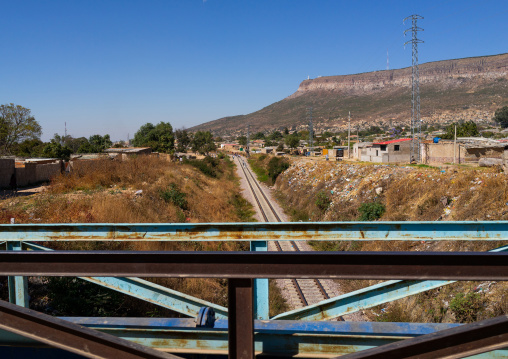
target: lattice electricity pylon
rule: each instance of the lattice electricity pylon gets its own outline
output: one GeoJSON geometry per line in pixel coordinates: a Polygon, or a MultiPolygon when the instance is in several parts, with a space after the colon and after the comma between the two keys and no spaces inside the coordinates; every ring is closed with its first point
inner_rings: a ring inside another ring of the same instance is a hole
{"type": "Polygon", "coordinates": [[[313,108],[312,107],[308,107],[310,108],[307,108],[308,112],[309,124],[309,151],[313,151],[313,139],[314,135],[313,131],[312,112],[313,108]]]}
{"type": "Polygon", "coordinates": [[[423,19],[423,17],[419,15],[412,15],[405,18],[403,23],[410,18],[412,22],[411,28],[404,31],[404,37],[408,31],[412,31],[412,39],[404,43],[404,46],[410,43],[412,44],[412,93],[411,102],[412,106],[411,111],[411,135],[412,139],[411,144],[411,162],[413,161],[420,162],[420,143],[421,129],[420,106],[419,79],[418,52],[418,43],[422,43],[425,42],[417,38],[418,31],[423,31],[423,29],[417,26],[417,19],[423,19]]]}

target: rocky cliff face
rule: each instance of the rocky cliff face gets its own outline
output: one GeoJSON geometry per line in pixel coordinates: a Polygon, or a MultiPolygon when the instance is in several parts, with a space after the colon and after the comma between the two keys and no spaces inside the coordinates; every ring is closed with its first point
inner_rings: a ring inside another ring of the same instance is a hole
{"type": "MultiPolygon", "coordinates": [[[[353,115],[353,121],[362,128],[374,125],[381,126],[406,125],[411,115],[411,67],[402,69],[379,71],[360,74],[322,77],[303,81],[296,92],[284,99],[248,115],[227,117],[196,126],[191,130],[209,130],[221,135],[244,133],[247,124],[251,124],[251,131],[270,131],[287,127],[291,129],[301,129],[307,125],[307,108],[312,106],[316,131],[329,130],[339,131],[345,128],[349,110],[353,115]]],[[[429,123],[446,123],[459,120],[490,121],[494,111],[499,107],[508,104],[508,54],[441,61],[423,64],[419,66],[420,78],[421,112],[423,120],[429,123]]]]}
{"type": "MultiPolygon", "coordinates": [[[[478,82],[490,81],[506,77],[508,73],[508,54],[494,56],[441,61],[423,64],[419,66],[420,84],[440,84],[446,87],[462,84],[465,79],[474,80],[478,82]]],[[[350,75],[322,77],[303,81],[296,92],[287,98],[294,98],[311,91],[318,91],[341,92],[347,94],[362,94],[386,88],[400,87],[411,88],[412,68],[389,70],[350,75]]]]}

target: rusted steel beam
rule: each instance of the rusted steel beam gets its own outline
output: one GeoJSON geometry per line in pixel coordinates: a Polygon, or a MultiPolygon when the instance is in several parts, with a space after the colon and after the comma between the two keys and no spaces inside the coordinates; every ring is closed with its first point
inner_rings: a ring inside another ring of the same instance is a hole
{"type": "Polygon", "coordinates": [[[508,316],[504,315],[499,317],[457,327],[394,343],[348,355],[336,357],[342,359],[382,359],[389,358],[393,359],[412,358],[424,359],[445,358],[449,359],[469,357],[470,356],[487,352],[508,346],[508,316]]]}
{"type": "Polygon", "coordinates": [[[432,279],[455,280],[508,280],[508,253],[432,252],[310,252],[285,253],[273,252],[144,252],[122,251],[115,252],[99,251],[12,252],[0,250],[0,275],[55,276],[174,277],[263,278],[332,278],[355,279],[432,279]]]}
{"type": "Polygon", "coordinates": [[[228,309],[229,313],[228,324],[228,348],[229,358],[234,359],[250,359],[254,358],[254,302],[253,298],[254,290],[254,283],[252,279],[240,278],[232,278],[228,280],[228,309]]]}
{"type": "Polygon", "coordinates": [[[127,340],[121,339],[112,335],[93,330],[88,328],[3,301],[0,301],[0,328],[35,340],[39,342],[90,358],[110,358],[135,359],[144,358],[148,359],[175,358],[180,358],[127,340]]]}
{"type": "Polygon", "coordinates": [[[422,240],[430,241],[441,240],[508,240],[508,221],[426,222],[311,222],[307,223],[295,222],[271,223],[212,223],[190,224],[31,224],[0,224],[0,241],[81,241],[85,240],[102,241],[106,240],[119,241],[141,240],[146,241],[224,241],[307,240],[403,240],[409,241],[422,240]]]}

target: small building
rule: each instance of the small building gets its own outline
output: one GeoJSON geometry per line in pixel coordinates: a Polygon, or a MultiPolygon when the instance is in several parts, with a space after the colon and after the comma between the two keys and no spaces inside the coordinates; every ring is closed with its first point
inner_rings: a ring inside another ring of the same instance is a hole
{"type": "Polygon", "coordinates": [[[369,147],[372,147],[373,142],[357,142],[353,144],[353,148],[351,156],[352,159],[361,160],[361,157],[362,149],[369,147]]]}
{"type": "Polygon", "coordinates": [[[348,158],[349,154],[348,146],[334,146],[333,149],[328,149],[326,154],[325,151],[326,150],[322,150],[324,155],[328,154],[329,158],[333,158],[340,159],[348,158]]]}
{"type": "Polygon", "coordinates": [[[122,160],[132,156],[141,155],[148,155],[152,153],[152,149],[149,147],[131,147],[129,148],[111,148],[104,150],[104,153],[108,154],[108,156],[113,157],[121,157],[122,160]]]}
{"type": "Polygon", "coordinates": [[[393,140],[373,143],[371,147],[366,147],[361,150],[361,160],[369,162],[390,163],[395,163],[410,162],[411,144],[411,138],[404,138],[393,140]]]}
{"type": "Polygon", "coordinates": [[[483,159],[489,159],[492,163],[496,162],[501,165],[505,156],[505,149],[508,144],[502,140],[498,141],[484,138],[457,138],[456,144],[451,140],[439,140],[436,142],[425,142],[422,146],[422,162],[428,164],[442,164],[446,163],[469,164],[477,164],[483,159]]]}
{"type": "Polygon", "coordinates": [[[265,147],[261,149],[260,152],[264,154],[268,154],[273,152],[274,150],[274,148],[272,147],[265,147]]]}
{"type": "Polygon", "coordinates": [[[255,140],[251,141],[251,143],[253,147],[262,148],[264,147],[265,141],[263,140],[255,140]]]}
{"type": "Polygon", "coordinates": [[[221,144],[221,149],[225,151],[232,152],[236,152],[240,150],[240,146],[239,144],[231,143],[224,143],[226,144],[221,144]]]}

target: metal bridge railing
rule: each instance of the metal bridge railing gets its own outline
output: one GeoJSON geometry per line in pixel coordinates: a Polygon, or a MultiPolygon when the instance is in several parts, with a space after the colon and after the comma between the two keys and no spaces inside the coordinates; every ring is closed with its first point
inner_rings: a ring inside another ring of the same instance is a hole
{"type": "MultiPolygon", "coordinates": [[[[255,352],[283,355],[327,355],[351,353],[354,358],[407,357],[410,352],[423,357],[460,357],[496,350],[492,357],[506,354],[506,350],[497,350],[508,346],[507,317],[463,326],[445,324],[373,323],[322,322],[295,320],[257,321],[256,301],[268,300],[267,294],[259,297],[254,280],[271,278],[390,279],[386,284],[356,294],[357,298],[347,297],[348,301],[360,309],[402,297],[399,292],[406,289],[406,296],[458,280],[508,280],[508,257],[504,246],[496,252],[425,253],[419,252],[310,252],[289,253],[263,252],[155,252],[49,251],[34,242],[62,240],[247,240],[252,241],[310,239],[317,240],[507,240],[508,222],[375,223],[323,223],[160,225],[155,224],[91,225],[0,225],[1,235],[9,250],[0,252],[0,275],[9,275],[15,290],[11,300],[26,305],[26,298],[19,294],[25,290],[25,276],[77,276],[120,287],[132,284],[138,291],[140,287],[162,296],[167,292],[160,288],[145,287],[135,277],[215,277],[228,279],[228,306],[220,318],[213,318],[211,309],[200,310],[198,314],[187,313],[196,320],[177,319],[164,322],[127,318],[118,319],[66,318],[65,325],[70,326],[75,337],[60,340],[58,319],[5,303],[0,304],[0,328],[52,345],[93,357],[124,357],[128,351],[135,357],[165,356],[157,352],[143,353],[143,348],[103,333],[80,331],[79,323],[155,348],[172,351],[190,344],[201,352],[219,352],[225,348],[233,358],[252,358],[255,352]],[[44,323],[35,333],[31,322],[44,323]],[[153,333],[159,329],[158,336],[148,337],[147,328],[153,333]],[[370,298],[368,306],[362,306],[366,296],[370,298]],[[433,285],[421,285],[429,281],[433,285]],[[277,339],[268,339],[269,334],[277,339]]],[[[340,314],[345,297],[327,300],[328,309],[340,314]]],[[[175,306],[184,306],[175,295],[175,306]]]]}

